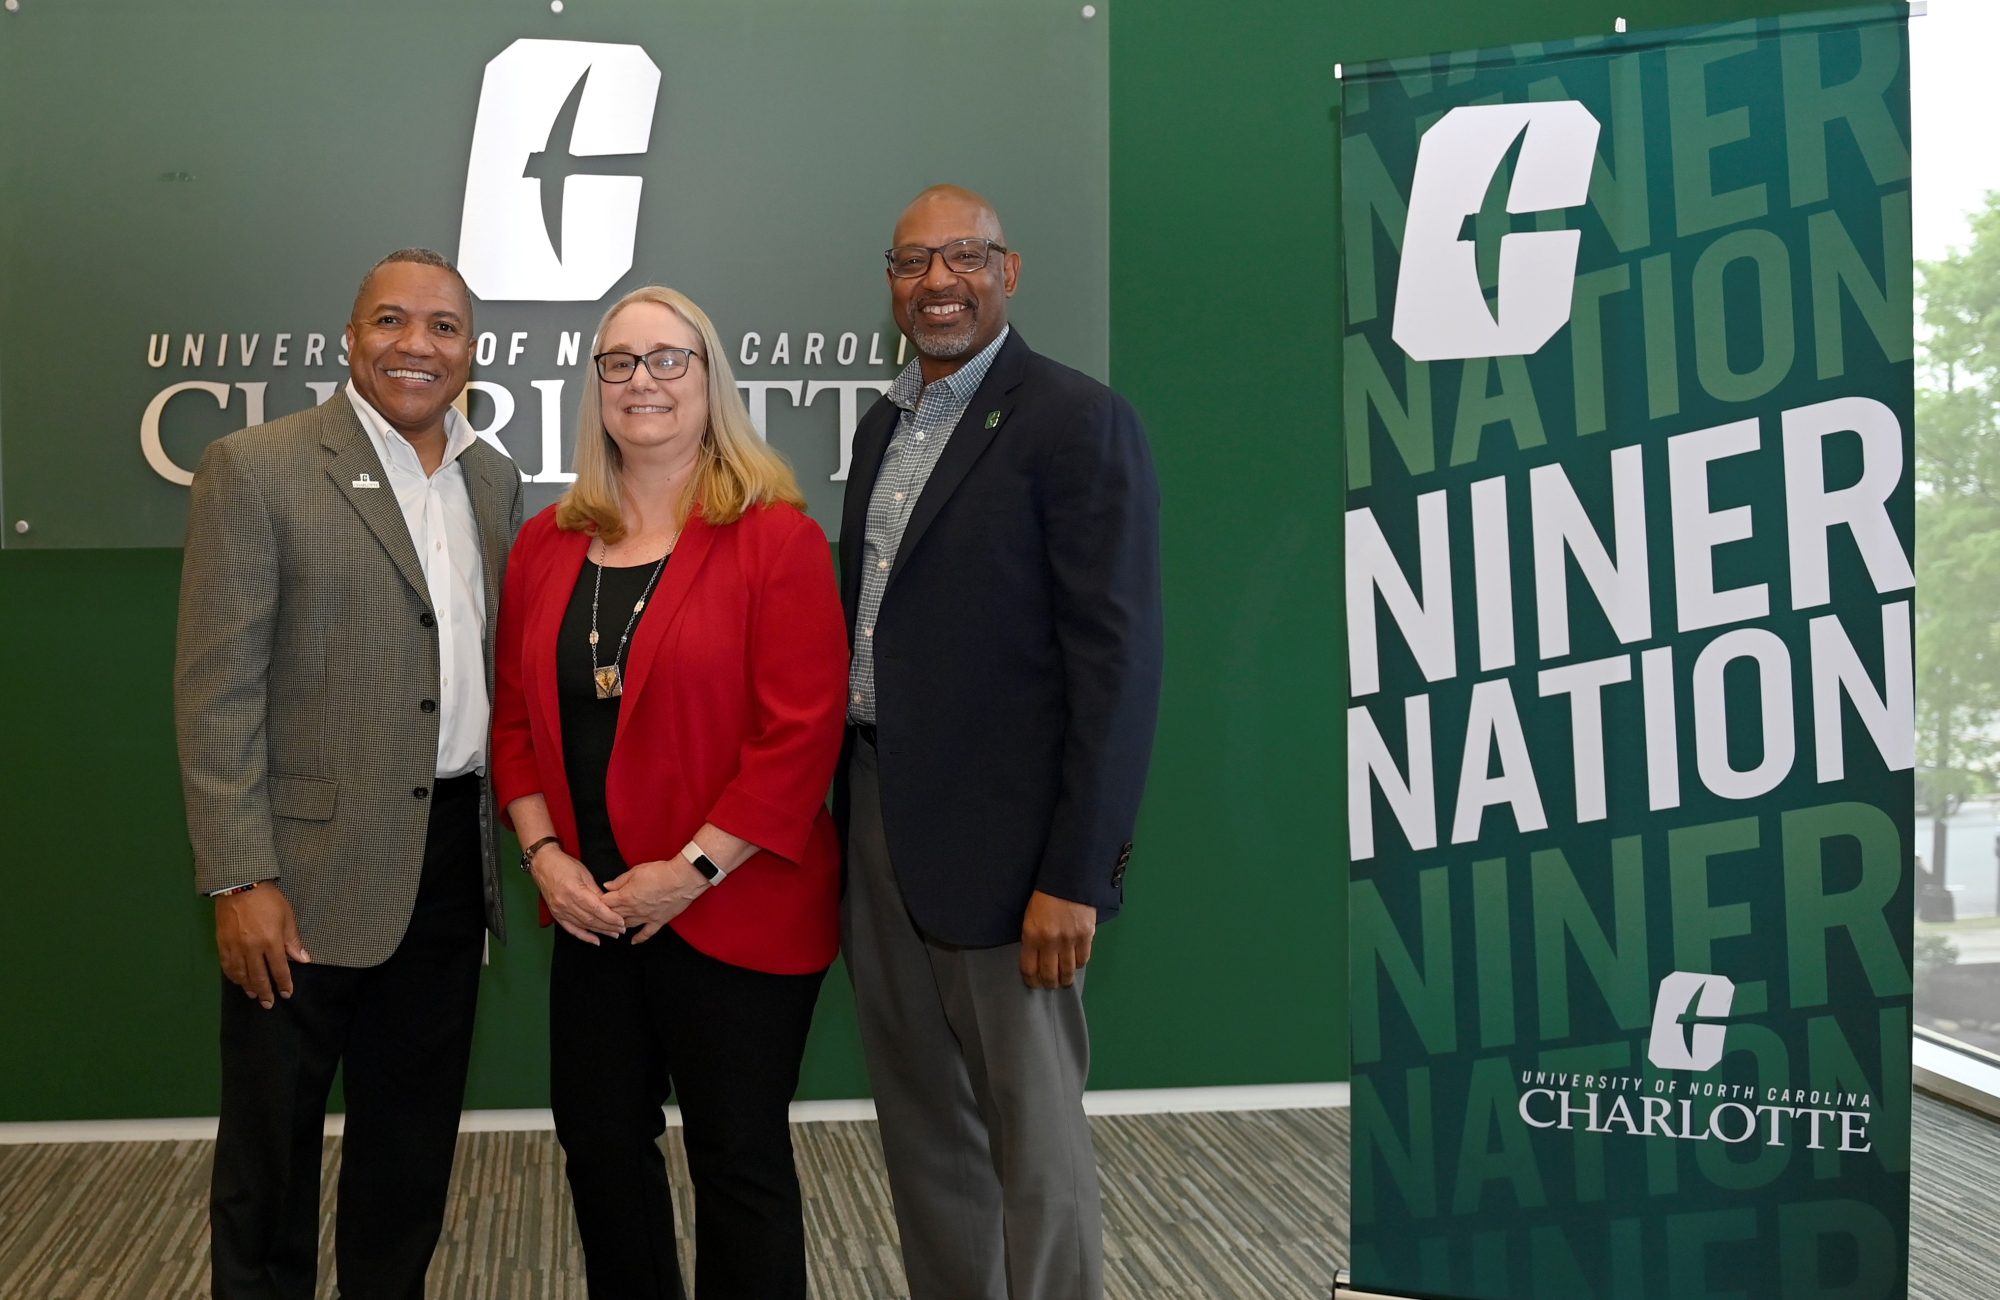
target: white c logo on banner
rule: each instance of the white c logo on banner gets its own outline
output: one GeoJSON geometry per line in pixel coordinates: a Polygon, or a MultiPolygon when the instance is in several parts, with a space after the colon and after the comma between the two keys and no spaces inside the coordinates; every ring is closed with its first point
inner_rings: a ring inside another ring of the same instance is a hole
{"type": "Polygon", "coordinates": [[[520,39],[487,64],[471,148],[458,253],[458,267],[475,293],[487,300],[585,301],[600,298],[632,266],[643,177],[635,175],[565,175],[559,166],[539,167],[537,159],[549,153],[578,158],[642,154],[647,150],[661,73],[638,45],[520,39]],[[566,140],[560,138],[564,119],[570,119],[566,140]]]}
{"type": "Polygon", "coordinates": [[[1511,146],[1525,132],[1508,195],[1507,212],[1520,214],[1576,207],[1586,201],[1600,123],[1579,101],[1555,102],[1455,107],[1425,133],[1419,148],[1403,243],[1391,336],[1409,356],[1421,361],[1533,354],[1569,320],[1580,232],[1575,230],[1510,233],[1500,243],[1497,311],[1489,309],[1478,278],[1473,241],[1459,237],[1465,219],[1479,212],[1487,189],[1511,146]]]}
{"type": "Polygon", "coordinates": [[[1726,1017],[1733,1003],[1734,981],[1719,975],[1676,971],[1665,977],[1659,988],[1647,1057],[1657,1068],[1682,1071],[1707,1071],[1719,1063],[1724,1053],[1726,1029],[1719,1025],[1695,1025],[1684,1035],[1680,1022],[1691,1008],[1703,1019],[1718,1019],[1726,1017]]]}

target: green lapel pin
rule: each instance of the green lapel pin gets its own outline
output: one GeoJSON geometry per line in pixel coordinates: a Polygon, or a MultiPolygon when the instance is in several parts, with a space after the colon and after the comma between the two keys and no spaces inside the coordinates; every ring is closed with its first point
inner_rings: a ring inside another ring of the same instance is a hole
{"type": "Polygon", "coordinates": [[[1002,413],[998,409],[988,413],[985,420],[984,429],[991,430],[997,428],[1001,420],[1002,413]]]}

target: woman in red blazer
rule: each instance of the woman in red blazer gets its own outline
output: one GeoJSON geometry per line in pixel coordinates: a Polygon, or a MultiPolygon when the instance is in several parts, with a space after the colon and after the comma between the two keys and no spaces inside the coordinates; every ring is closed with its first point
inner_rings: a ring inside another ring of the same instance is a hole
{"type": "Polygon", "coordinates": [[[552,1102],[594,1297],[681,1297],[667,1175],[657,1144],[669,1095],[680,1104],[697,1209],[697,1293],[705,1300],[805,1300],[803,1223],[787,1120],[814,1002],[838,943],[839,848],[824,801],[842,741],[848,657],[830,550],[784,462],[756,436],[712,322],[682,293],[654,286],[629,293],[603,318],[579,413],[575,484],[559,503],[528,521],[511,551],[499,618],[492,764],[497,792],[556,928],[550,996],[552,1102]]]}

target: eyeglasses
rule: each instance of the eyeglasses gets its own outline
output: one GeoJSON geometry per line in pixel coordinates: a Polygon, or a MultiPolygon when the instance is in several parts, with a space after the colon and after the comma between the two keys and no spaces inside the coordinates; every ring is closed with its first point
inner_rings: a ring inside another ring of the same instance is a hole
{"type": "Polygon", "coordinates": [[[688,348],[662,347],[642,356],[628,352],[616,351],[597,354],[593,357],[599,377],[604,382],[618,384],[630,382],[642,363],[654,379],[669,380],[686,373],[691,358],[698,358],[703,355],[688,348]]]}
{"type": "Polygon", "coordinates": [[[893,247],[885,252],[890,274],[898,278],[914,278],[927,274],[933,255],[941,255],[948,269],[956,273],[967,274],[981,270],[988,264],[990,251],[1005,254],[1010,251],[1007,247],[989,239],[967,238],[953,241],[941,247],[910,245],[893,247]]]}

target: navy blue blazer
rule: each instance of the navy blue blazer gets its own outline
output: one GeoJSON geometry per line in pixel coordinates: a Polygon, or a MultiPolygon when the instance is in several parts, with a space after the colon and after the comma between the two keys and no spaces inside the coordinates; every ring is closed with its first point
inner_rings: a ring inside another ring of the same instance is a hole
{"type": "MultiPolygon", "coordinates": [[[[1037,890],[1098,907],[1100,920],[1117,913],[1155,729],[1163,650],[1158,533],[1158,487],[1143,428],[1133,407],[1103,384],[1031,351],[1015,330],[1000,349],[921,494],[890,572],[873,637],[882,804],[889,851],[912,918],[933,940],[967,947],[1017,942],[1030,893],[1037,890]]],[[[868,502],[900,410],[883,397],[865,414],[856,430],[840,540],[842,595],[852,644],[868,502]]],[[[843,761],[835,791],[835,815],[846,836],[848,794],[843,761]]]]}

